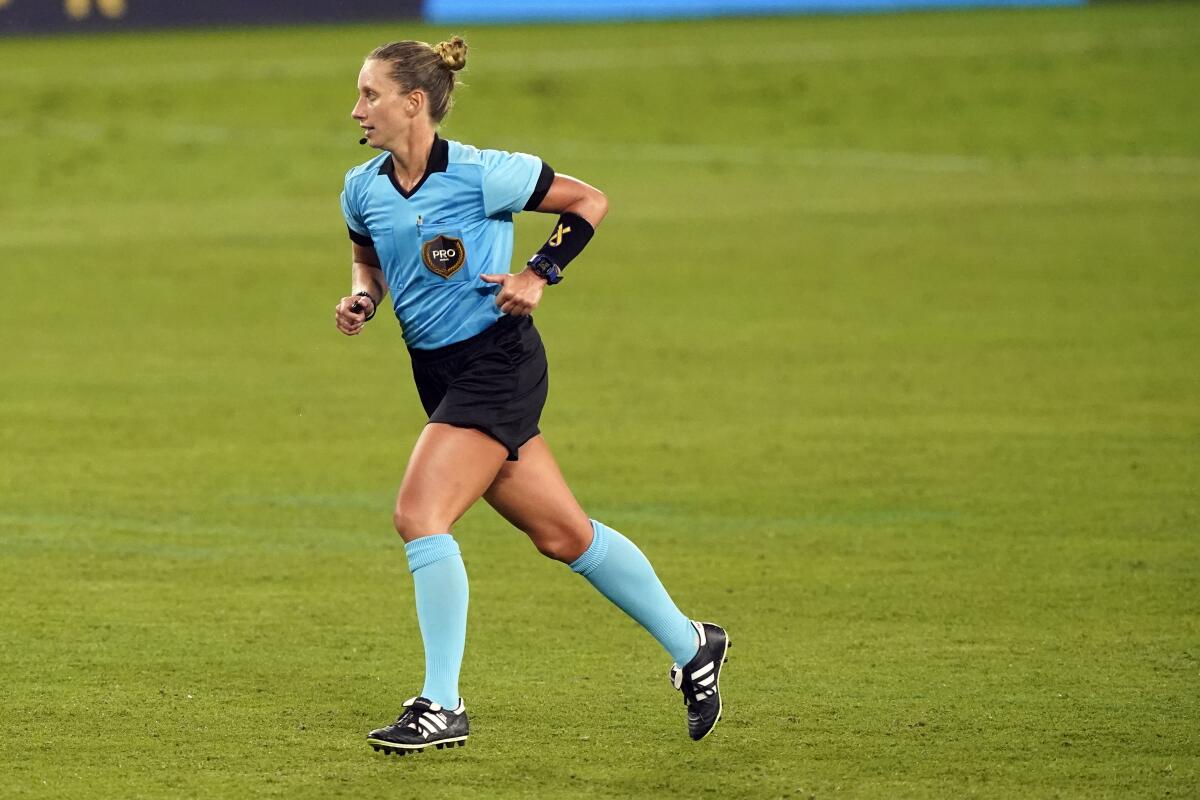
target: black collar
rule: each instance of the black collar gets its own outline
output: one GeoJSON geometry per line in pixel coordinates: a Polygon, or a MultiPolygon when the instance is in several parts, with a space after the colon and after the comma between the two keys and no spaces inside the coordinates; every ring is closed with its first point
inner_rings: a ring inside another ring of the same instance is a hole
{"type": "Polygon", "coordinates": [[[421,187],[432,174],[446,171],[448,166],[448,143],[435,134],[435,136],[424,172],[421,178],[414,186],[411,191],[405,191],[396,179],[394,169],[394,161],[390,154],[380,166],[378,174],[387,176],[398,193],[406,199],[411,198],[421,187]]]}

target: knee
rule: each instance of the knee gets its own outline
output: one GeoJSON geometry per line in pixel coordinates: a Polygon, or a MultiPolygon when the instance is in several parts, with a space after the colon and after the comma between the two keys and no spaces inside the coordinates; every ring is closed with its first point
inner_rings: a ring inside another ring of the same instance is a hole
{"type": "Polygon", "coordinates": [[[543,555],[554,560],[569,564],[577,560],[587,549],[591,542],[592,533],[589,525],[587,530],[568,528],[559,528],[542,532],[531,538],[538,551],[543,555]]]}
{"type": "Polygon", "coordinates": [[[449,526],[420,509],[402,505],[398,503],[393,511],[393,524],[398,534],[407,542],[422,536],[449,532],[449,526]]]}

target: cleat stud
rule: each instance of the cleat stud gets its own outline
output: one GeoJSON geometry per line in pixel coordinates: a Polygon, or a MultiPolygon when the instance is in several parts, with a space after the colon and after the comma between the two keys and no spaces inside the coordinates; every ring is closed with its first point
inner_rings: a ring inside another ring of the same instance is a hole
{"type": "Polygon", "coordinates": [[[436,745],[436,749],[440,750],[443,749],[444,745],[441,743],[437,743],[436,745]]]}

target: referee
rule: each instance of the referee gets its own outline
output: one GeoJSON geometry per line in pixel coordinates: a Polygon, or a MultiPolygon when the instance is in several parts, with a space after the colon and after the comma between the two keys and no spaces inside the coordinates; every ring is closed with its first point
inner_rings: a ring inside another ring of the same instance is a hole
{"type": "Polygon", "coordinates": [[[689,735],[697,741],[707,735],[721,716],[719,677],[729,643],[721,626],[689,620],[675,605],[642,552],[622,534],[589,517],[576,502],[538,426],[548,387],[546,355],[531,316],[546,288],[563,280],[563,271],[584,249],[608,210],[605,194],[584,182],[555,172],[536,156],[477,148],[438,137],[437,127],[450,109],[456,72],[466,65],[467,45],[460,36],[435,45],[406,40],[381,46],[368,55],[358,76],[358,99],[351,114],[365,133],[362,141],[381,153],[347,173],[341,203],[352,246],[352,288],[336,307],[336,325],[344,335],[358,335],[388,295],[410,354],[418,394],[429,419],[410,456],[394,509],[394,526],[405,542],[425,656],[424,685],[393,724],[370,732],[368,742],[377,752],[398,753],[465,744],[470,729],[458,682],[466,631],[469,582],[451,527],[481,497],[530,538],[541,554],[563,562],[646,629],[672,657],[671,680],[684,695],[689,735]],[[509,274],[513,243],[513,214],[530,210],[559,215],[546,242],[519,273],[509,274]]]}

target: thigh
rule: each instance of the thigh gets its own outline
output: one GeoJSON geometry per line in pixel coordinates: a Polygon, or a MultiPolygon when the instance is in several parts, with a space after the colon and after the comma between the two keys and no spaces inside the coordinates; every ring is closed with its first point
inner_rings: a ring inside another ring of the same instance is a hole
{"type": "Polygon", "coordinates": [[[519,460],[504,463],[484,495],[485,500],[513,525],[527,534],[540,551],[549,556],[569,563],[579,557],[591,543],[592,531],[590,520],[573,495],[549,447],[541,435],[536,435],[519,449],[519,460]]]}
{"type": "Polygon", "coordinates": [[[426,535],[449,532],[450,528],[492,484],[507,455],[506,447],[481,431],[437,423],[431,423],[426,426],[414,447],[397,498],[395,517],[397,530],[406,541],[426,535]]]}

